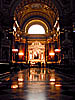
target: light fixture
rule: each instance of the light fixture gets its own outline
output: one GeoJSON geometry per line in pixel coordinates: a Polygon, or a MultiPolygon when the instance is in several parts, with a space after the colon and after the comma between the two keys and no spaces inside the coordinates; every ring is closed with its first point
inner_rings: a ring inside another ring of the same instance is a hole
{"type": "Polygon", "coordinates": [[[20,53],[17,55],[22,56],[25,54],[23,52],[18,52],[20,53]]]}
{"type": "Polygon", "coordinates": [[[57,53],[61,52],[61,49],[55,49],[55,52],[59,52],[57,53]]]}
{"type": "Polygon", "coordinates": [[[50,56],[54,56],[56,54],[54,52],[50,52],[49,54],[50,56]]]}
{"type": "Polygon", "coordinates": [[[18,49],[12,49],[12,52],[18,52],[18,49]]]}
{"type": "Polygon", "coordinates": [[[21,49],[18,54],[20,56],[24,56],[24,53],[21,49]]]}
{"type": "Polygon", "coordinates": [[[51,82],[55,82],[55,78],[51,78],[50,80],[51,82]]]}

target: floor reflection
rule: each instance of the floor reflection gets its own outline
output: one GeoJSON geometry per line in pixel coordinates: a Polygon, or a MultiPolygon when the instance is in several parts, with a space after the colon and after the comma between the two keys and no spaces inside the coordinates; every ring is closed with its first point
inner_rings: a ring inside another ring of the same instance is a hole
{"type": "Polygon", "coordinates": [[[31,69],[27,69],[17,72],[16,72],[5,78],[4,79],[4,80],[0,82],[0,100],[6,100],[7,97],[7,100],[67,100],[65,99],[70,100],[75,100],[74,95],[73,95],[75,92],[75,80],[74,82],[73,78],[69,78],[61,74],[58,74],[54,69],[44,68],[29,68],[31,69]]]}
{"type": "MultiPolygon", "coordinates": [[[[46,100],[50,99],[54,100],[52,99],[58,100],[58,99],[60,96],[61,89],[62,85],[61,86],[61,81],[58,81],[62,79],[58,77],[57,76],[55,73],[55,70],[54,69],[40,68],[31,68],[29,69],[25,69],[27,70],[20,71],[12,77],[11,78],[11,83],[12,81],[11,88],[13,93],[18,93],[18,98],[21,98],[25,100],[46,100]]],[[[15,100],[17,96],[15,94],[14,96],[15,100]]]]}

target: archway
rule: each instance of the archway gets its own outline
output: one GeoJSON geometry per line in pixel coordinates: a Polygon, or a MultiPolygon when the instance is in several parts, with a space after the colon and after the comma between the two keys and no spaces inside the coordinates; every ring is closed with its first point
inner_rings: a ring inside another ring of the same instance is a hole
{"type": "Polygon", "coordinates": [[[45,49],[45,61],[43,62],[54,63],[60,63],[61,61],[61,56],[60,51],[61,53],[60,38],[60,29],[59,18],[59,14],[58,10],[52,1],[49,2],[49,5],[43,2],[42,1],[38,2],[39,0],[37,2],[31,1],[31,2],[26,0],[27,2],[27,3],[22,1],[16,8],[14,12],[14,20],[15,22],[13,26],[13,31],[14,29],[13,33],[14,39],[13,47],[19,51],[19,49],[22,49],[24,54],[25,55],[21,55],[23,56],[23,60],[22,58],[20,59],[24,61],[25,62],[29,62],[28,59],[29,61],[28,50],[28,46],[33,43],[37,40],[39,44],[40,43],[42,42],[42,43],[41,47],[44,43],[45,49]],[[29,30],[32,26],[33,26],[36,25],[40,26],[41,30],[45,31],[44,32],[44,35],[43,33],[41,34],[36,32],[36,33],[32,35],[33,34],[28,34],[29,30]],[[17,43],[17,49],[16,47],[15,43],[16,45],[17,43]],[[53,54],[54,52],[54,56],[53,54]]]}

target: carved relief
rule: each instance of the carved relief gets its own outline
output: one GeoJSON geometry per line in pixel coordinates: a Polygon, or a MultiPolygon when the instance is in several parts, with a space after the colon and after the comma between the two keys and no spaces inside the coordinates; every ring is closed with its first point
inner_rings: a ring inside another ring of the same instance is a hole
{"type": "Polygon", "coordinates": [[[30,45],[28,45],[28,61],[32,62],[30,63],[34,62],[35,63],[40,62],[44,62],[45,64],[45,45],[42,45],[40,42],[36,41],[34,42],[30,45]]]}

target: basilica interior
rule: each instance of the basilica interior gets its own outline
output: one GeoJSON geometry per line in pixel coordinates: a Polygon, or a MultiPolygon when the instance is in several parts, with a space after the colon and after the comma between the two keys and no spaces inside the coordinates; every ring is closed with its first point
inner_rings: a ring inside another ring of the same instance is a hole
{"type": "Polygon", "coordinates": [[[35,64],[39,62],[42,64],[42,63],[47,64],[45,63],[52,64],[71,64],[73,65],[75,61],[74,59],[75,57],[75,51],[74,53],[75,47],[74,45],[75,41],[74,39],[75,35],[74,36],[75,28],[75,22],[74,15],[75,17],[74,4],[74,0],[64,0],[66,1],[60,0],[18,0],[0,0],[0,42],[0,62],[3,63],[20,63],[29,64],[27,63],[35,64]]]}
{"type": "Polygon", "coordinates": [[[0,0],[0,100],[75,100],[75,95],[74,97],[75,91],[75,0],[0,0]]]}

